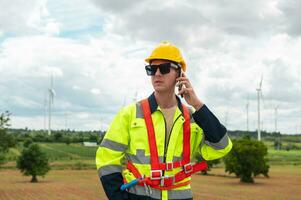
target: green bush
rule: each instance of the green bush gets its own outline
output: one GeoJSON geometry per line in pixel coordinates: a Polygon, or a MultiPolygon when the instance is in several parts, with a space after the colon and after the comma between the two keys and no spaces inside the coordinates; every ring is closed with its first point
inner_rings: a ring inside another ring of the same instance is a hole
{"type": "Polygon", "coordinates": [[[16,141],[12,134],[8,134],[7,132],[7,128],[11,125],[9,124],[10,118],[10,114],[7,110],[5,113],[1,113],[0,118],[0,166],[5,163],[6,159],[6,155],[8,152],[9,148],[14,146],[16,145],[16,141]]]}
{"type": "Polygon", "coordinates": [[[225,171],[230,173],[234,173],[238,177],[239,177],[241,182],[253,183],[254,181],[253,177],[262,174],[266,177],[268,177],[269,166],[265,157],[267,154],[267,148],[262,141],[250,140],[252,139],[246,137],[242,139],[233,140],[233,147],[230,153],[224,158],[225,166],[225,171]]]}
{"type": "Polygon", "coordinates": [[[33,143],[33,140],[31,138],[27,138],[27,140],[26,138],[23,144],[24,147],[27,148],[33,143]]]}
{"type": "Polygon", "coordinates": [[[37,182],[37,176],[44,176],[50,169],[49,162],[48,164],[48,159],[45,153],[41,151],[39,145],[35,144],[31,144],[28,148],[24,148],[22,152],[17,161],[17,168],[20,169],[23,174],[27,176],[32,176],[31,182],[37,182]]]}

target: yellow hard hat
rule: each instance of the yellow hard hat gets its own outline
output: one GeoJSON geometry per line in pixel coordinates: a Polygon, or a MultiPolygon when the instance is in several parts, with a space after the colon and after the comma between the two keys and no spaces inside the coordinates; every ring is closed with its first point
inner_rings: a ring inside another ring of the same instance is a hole
{"type": "Polygon", "coordinates": [[[151,63],[149,62],[156,59],[160,59],[172,61],[180,64],[183,71],[185,72],[186,70],[186,64],[182,56],[180,51],[177,47],[172,44],[168,42],[162,42],[152,51],[151,55],[147,58],[144,60],[148,63],[151,63]]]}

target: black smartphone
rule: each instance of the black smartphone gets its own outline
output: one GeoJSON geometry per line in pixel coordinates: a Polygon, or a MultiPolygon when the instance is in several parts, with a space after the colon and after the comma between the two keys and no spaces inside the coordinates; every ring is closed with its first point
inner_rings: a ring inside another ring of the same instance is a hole
{"type": "MultiPolygon", "coordinates": [[[[178,87],[178,91],[179,93],[182,88],[183,84],[179,84],[178,87]]],[[[180,77],[183,77],[182,70],[180,72],[180,77]]],[[[182,99],[183,98],[183,94],[181,94],[182,99]]]]}

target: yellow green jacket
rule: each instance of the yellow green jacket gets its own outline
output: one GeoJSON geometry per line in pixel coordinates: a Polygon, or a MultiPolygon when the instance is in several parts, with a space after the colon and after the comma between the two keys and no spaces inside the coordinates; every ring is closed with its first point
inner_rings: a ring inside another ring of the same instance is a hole
{"type": "MultiPolygon", "coordinates": [[[[123,183],[123,179],[129,182],[135,179],[134,175],[124,167],[127,160],[131,161],[142,175],[149,176],[151,167],[150,162],[150,154],[148,141],[147,130],[139,101],[121,109],[112,122],[99,147],[96,154],[96,164],[103,187],[109,199],[136,199],[139,197],[147,196],[153,199],[192,199],[192,193],[190,185],[170,190],[159,190],[136,185],[132,187],[126,192],[120,191],[120,187],[123,183]]],[[[191,162],[195,162],[197,159],[212,160],[220,158],[224,156],[231,150],[232,146],[231,141],[227,135],[226,129],[205,105],[197,111],[190,109],[190,126],[191,134],[190,138],[191,162]]],[[[162,112],[156,101],[153,93],[148,99],[155,131],[158,153],[160,162],[174,162],[182,159],[183,143],[183,126],[184,118],[182,114],[182,108],[180,99],[177,96],[178,106],[175,112],[173,125],[166,149],[165,144],[166,126],[164,117],[162,112]]],[[[181,168],[176,168],[171,171],[164,171],[164,176],[171,176],[182,170],[181,168]]],[[[181,181],[184,182],[190,179],[190,177],[181,181]]]]}

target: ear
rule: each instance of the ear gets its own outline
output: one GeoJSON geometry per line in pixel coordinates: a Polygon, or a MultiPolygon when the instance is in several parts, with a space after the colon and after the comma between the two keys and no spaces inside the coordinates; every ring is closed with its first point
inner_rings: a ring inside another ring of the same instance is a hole
{"type": "Polygon", "coordinates": [[[179,68],[178,73],[178,77],[176,78],[181,77],[181,68],[179,68]]]}

